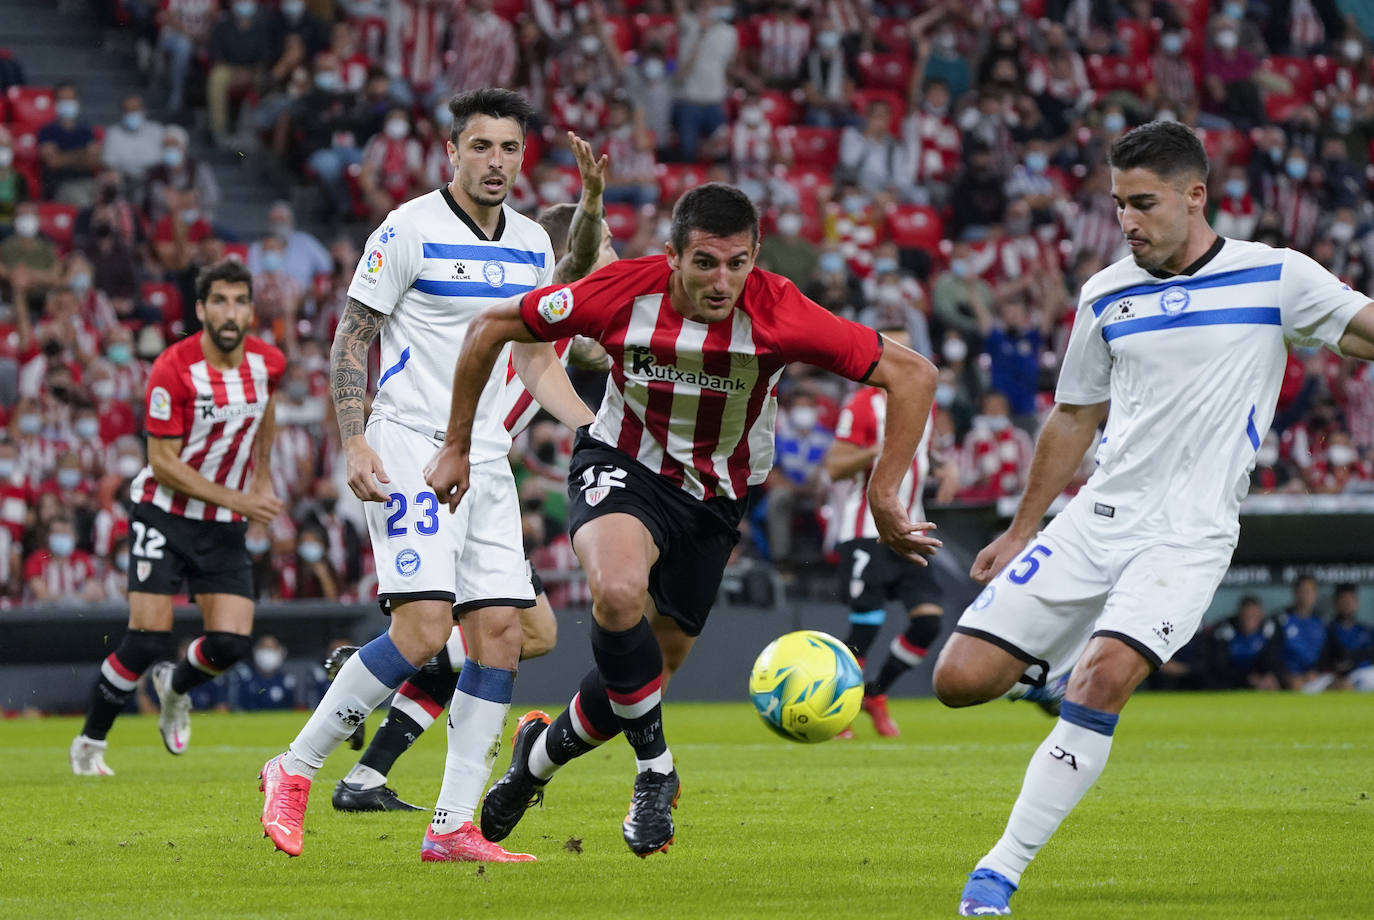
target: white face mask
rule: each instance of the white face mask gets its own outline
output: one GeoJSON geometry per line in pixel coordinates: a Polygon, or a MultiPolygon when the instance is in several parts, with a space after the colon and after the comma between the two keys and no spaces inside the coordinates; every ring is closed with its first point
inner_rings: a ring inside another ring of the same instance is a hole
{"type": "Polygon", "coordinates": [[[80,483],[82,475],[80,469],[68,468],[64,468],[57,471],[56,480],[59,487],[64,490],[71,490],[77,487],[80,483]]]}
{"type": "Polygon", "coordinates": [[[952,384],[946,383],[941,383],[936,385],[935,396],[935,401],[938,406],[943,407],[948,407],[954,402],[956,395],[956,389],[952,384]]]}
{"type": "Polygon", "coordinates": [[[791,409],[789,413],[789,418],[795,428],[803,432],[810,432],[816,425],[819,418],[819,412],[814,406],[798,406],[791,409]]]}
{"type": "Polygon", "coordinates": [[[1279,450],[1277,444],[1267,443],[1257,451],[1256,458],[1258,465],[1265,467],[1272,467],[1277,463],[1279,456],[1279,450]]]}
{"type": "Polygon", "coordinates": [[[56,533],[49,536],[48,542],[49,548],[53,554],[59,557],[69,557],[75,549],[76,541],[74,535],[66,534],[56,533]]]}
{"type": "Polygon", "coordinates": [[[284,662],[284,655],[281,650],[272,648],[262,648],[254,651],[253,655],[254,665],[258,671],[267,674],[274,673],[279,670],[284,662]]]}
{"type": "Polygon", "coordinates": [[[1329,457],[1330,461],[1333,466],[1345,466],[1354,463],[1357,459],[1357,452],[1352,446],[1343,444],[1332,445],[1329,451],[1329,457]]]}
{"type": "Polygon", "coordinates": [[[1349,39],[1344,42],[1342,46],[1343,53],[1347,60],[1354,61],[1358,61],[1362,54],[1363,50],[1361,43],[1357,40],[1353,39],[1349,39]]]}
{"type": "Polygon", "coordinates": [[[645,79],[652,82],[655,82],[662,79],[666,76],[666,66],[664,62],[657,58],[650,58],[644,62],[642,68],[645,79]]]}
{"type": "Polygon", "coordinates": [[[984,415],[981,419],[988,429],[995,432],[999,432],[1007,429],[1010,425],[1010,419],[1005,416],[990,416],[984,415]]]}
{"type": "Polygon", "coordinates": [[[398,140],[406,138],[410,132],[409,123],[404,119],[392,119],[386,122],[385,133],[392,139],[398,140]]]}
{"type": "Polygon", "coordinates": [[[113,380],[106,378],[91,382],[91,390],[93,395],[98,399],[103,401],[108,400],[113,398],[115,394],[115,385],[113,380]]]}
{"type": "Polygon", "coordinates": [[[298,548],[299,555],[303,561],[312,564],[321,561],[324,556],[324,549],[323,545],[317,542],[312,541],[301,543],[298,548]]]}
{"type": "Polygon", "coordinates": [[[76,434],[82,438],[88,439],[96,437],[99,432],[99,423],[98,419],[91,417],[84,417],[77,420],[74,426],[76,434]]]}
{"type": "Polygon", "coordinates": [[[582,52],[587,55],[592,55],[596,53],[601,46],[600,40],[594,35],[582,35],[579,40],[579,46],[582,52]]]}
{"type": "Polygon", "coordinates": [[[967,344],[961,339],[957,338],[945,339],[942,348],[942,354],[947,363],[957,363],[963,361],[967,356],[967,344]]]}
{"type": "Polygon", "coordinates": [[[764,114],[761,108],[757,106],[747,106],[740,110],[740,118],[746,125],[753,126],[757,126],[764,121],[764,114]]]}
{"type": "Polygon", "coordinates": [[[8,168],[12,165],[14,157],[13,148],[0,145],[0,168],[8,168]]]}
{"type": "Polygon", "coordinates": [[[1344,221],[1340,221],[1331,224],[1328,231],[1332,240],[1339,243],[1349,242],[1353,238],[1355,229],[1353,225],[1344,221]]]}
{"type": "Polygon", "coordinates": [[[115,465],[116,471],[121,478],[126,479],[132,478],[138,474],[143,467],[142,461],[137,457],[130,455],[125,455],[118,458],[115,465]]]}
{"type": "Polygon", "coordinates": [[[17,216],[14,220],[13,224],[15,232],[20,236],[27,238],[31,238],[36,237],[39,229],[39,220],[36,214],[25,213],[17,216]]]}
{"type": "Polygon", "coordinates": [[[800,233],[803,226],[803,219],[801,215],[789,213],[781,216],[778,220],[777,226],[780,233],[786,236],[794,236],[800,233]]]}
{"type": "Polygon", "coordinates": [[[1222,31],[1217,34],[1215,40],[1218,47],[1224,50],[1230,50],[1236,48],[1238,43],[1238,37],[1234,30],[1227,29],[1222,31]]]}

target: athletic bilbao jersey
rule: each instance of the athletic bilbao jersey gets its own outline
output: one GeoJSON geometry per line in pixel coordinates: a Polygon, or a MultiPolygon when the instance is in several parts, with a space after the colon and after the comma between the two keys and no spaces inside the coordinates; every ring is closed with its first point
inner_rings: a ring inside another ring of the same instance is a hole
{"type": "MultiPolygon", "coordinates": [[[[245,336],[243,359],[235,370],[222,371],[210,365],[203,352],[201,335],[184,339],[163,352],[155,361],[148,379],[146,399],[146,426],[149,436],[183,440],[179,458],[210,481],[241,491],[251,472],[253,448],[260,422],[286,367],[283,352],[253,336],[245,336]]],[[[158,482],[148,465],[132,481],[131,497],[134,502],[149,502],[164,511],[191,519],[227,522],[245,519],[229,509],[179,493],[158,482]]]]}
{"type": "Polygon", "coordinates": [[[665,255],[618,261],[575,283],[533,292],[521,299],[521,316],[536,338],[550,341],[580,334],[600,340],[613,360],[606,391],[590,434],[637,459],[696,498],[743,498],[748,486],[762,483],[771,467],[774,447],[775,387],[786,364],[798,360],[858,381],[868,377],[882,353],[881,337],[872,329],[837,317],[803,296],[786,278],[756,268],[750,273],[733,313],[712,325],[688,320],[673,310],[668,293],[671,273],[665,255]]]}
{"type": "MultiPolygon", "coordinates": [[[[510,437],[514,438],[530,424],[541,408],[526,388],[518,375],[512,357],[506,361],[504,380],[499,396],[499,414],[510,437]]],[[[573,339],[569,338],[555,342],[553,347],[562,364],[566,367],[573,339]]]]}
{"type": "MultiPolygon", "coordinates": [[[[447,426],[455,364],[472,317],[503,299],[551,283],[555,263],[548,235],[537,223],[504,206],[493,238],[489,239],[443,188],[407,202],[392,212],[370,238],[347,294],[387,317],[381,328],[381,373],[372,411],[374,417],[388,419],[441,440],[447,426]]],[[[507,348],[481,394],[472,433],[471,463],[504,458],[511,446],[498,406],[509,355],[507,348]]]]}
{"type": "MultiPolygon", "coordinates": [[[[880,447],[884,441],[887,392],[879,387],[865,387],[856,391],[842,407],[835,433],[836,440],[853,444],[861,448],[880,447]]],[[[867,467],[846,480],[843,488],[837,489],[841,499],[837,514],[835,540],[841,542],[863,538],[876,539],[879,535],[868,503],[867,490],[877,458],[867,467]]],[[[931,416],[927,423],[910,468],[899,485],[898,495],[910,521],[925,521],[922,498],[930,468],[929,449],[934,413],[933,406],[931,416]]]]}
{"type": "Polygon", "coordinates": [[[1098,468],[1067,509],[1095,537],[1130,541],[1227,541],[1233,546],[1239,532],[1238,505],[1247,493],[1255,455],[1272,420],[1286,362],[1285,340],[1335,346],[1349,322],[1370,298],[1350,290],[1305,254],[1224,238],[1187,274],[1162,279],[1138,267],[1129,256],[1092,276],[1084,286],[1055,396],[1065,404],[1095,404],[1110,399],[1110,416],[1097,453],[1098,468]]]}

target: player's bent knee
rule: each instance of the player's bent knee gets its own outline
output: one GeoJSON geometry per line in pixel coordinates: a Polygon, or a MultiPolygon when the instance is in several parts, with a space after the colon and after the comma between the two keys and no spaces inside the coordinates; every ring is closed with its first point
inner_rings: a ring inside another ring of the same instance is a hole
{"type": "Polygon", "coordinates": [[[226,632],[206,632],[200,647],[200,653],[212,667],[219,671],[225,671],[240,661],[248,658],[252,651],[253,643],[250,636],[226,632]]]}
{"type": "Polygon", "coordinates": [[[549,653],[555,647],[557,639],[557,621],[551,614],[547,615],[536,606],[534,616],[522,618],[522,632],[521,659],[537,658],[549,653]]]}
{"type": "Polygon", "coordinates": [[[952,708],[971,706],[999,697],[1010,689],[1024,669],[1024,665],[1016,661],[1009,655],[981,640],[969,638],[956,633],[946,644],[937,661],[932,676],[933,690],[940,702],[952,708]],[[991,653],[979,646],[987,646],[998,654],[991,653]]]}
{"type": "Polygon", "coordinates": [[[593,588],[594,614],[598,622],[605,628],[613,630],[624,630],[635,626],[645,614],[648,596],[646,583],[642,579],[621,577],[608,578],[593,588]]]}

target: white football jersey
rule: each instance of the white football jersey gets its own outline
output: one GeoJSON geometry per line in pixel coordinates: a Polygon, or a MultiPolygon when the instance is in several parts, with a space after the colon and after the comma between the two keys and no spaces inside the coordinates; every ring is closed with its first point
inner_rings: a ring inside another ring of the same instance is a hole
{"type": "MultiPolygon", "coordinates": [[[[547,233],[537,223],[504,206],[494,238],[489,239],[443,188],[409,201],[390,213],[369,239],[347,295],[387,316],[381,327],[381,374],[371,412],[441,440],[448,421],[454,370],[471,318],[502,300],[553,283],[554,257],[547,233]]],[[[479,399],[472,435],[471,463],[506,457],[511,445],[498,404],[508,360],[508,347],[501,355],[479,399]]]]}
{"type": "Polygon", "coordinates": [[[1095,456],[1099,467],[1066,510],[1097,539],[1192,545],[1200,541],[1226,541],[1233,546],[1239,533],[1238,506],[1246,494],[1257,450],[1271,423],[1286,361],[1285,341],[1335,347],[1349,322],[1370,298],[1351,290],[1305,254],[1256,243],[1222,239],[1189,273],[1161,279],[1126,258],[1093,275],[1084,286],[1056,392],[1058,403],[1085,405],[1111,400],[1109,420],[1095,456]]]}

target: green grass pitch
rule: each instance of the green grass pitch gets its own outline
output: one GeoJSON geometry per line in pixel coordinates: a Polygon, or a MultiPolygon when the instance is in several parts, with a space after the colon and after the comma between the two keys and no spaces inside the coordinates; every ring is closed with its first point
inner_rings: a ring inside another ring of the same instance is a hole
{"type": "MultiPolygon", "coordinates": [[[[857,740],[802,747],[771,736],[746,704],[668,704],[665,723],[684,786],[672,851],[640,861],[625,848],[619,827],[628,799],[634,763],[620,740],[570,766],[551,784],[545,808],[532,810],[506,844],[539,855],[537,865],[420,864],[418,857],[426,814],[339,815],[329,806],[329,792],[357,755],[337,751],[316,781],[302,857],[288,860],[261,837],[256,771],[295,734],[306,714],[196,715],[193,747],[179,759],[164,753],[152,718],[123,718],[110,736],[113,779],[70,776],[65,751],[80,724],[71,718],[0,723],[5,776],[0,844],[0,916],[31,918],[279,917],[742,918],[952,917],[965,874],[1000,834],[1031,752],[1051,725],[1033,706],[999,703],[955,713],[928,701],[896,701],[902,738],[879,739],[860,715],[857,740]]],[[[1012,905],[1017,916],[1037,918],[1367,918],[1374,904],[1374,701],[1357,695],[1255,695],[1142,695],[1125,712],[1105,774],[1027,873],[1012,905]]],[[[437,791],[445,746],[441,726],[398,763],[391,782],[404,796],[428,805],[437,791]]]]}

